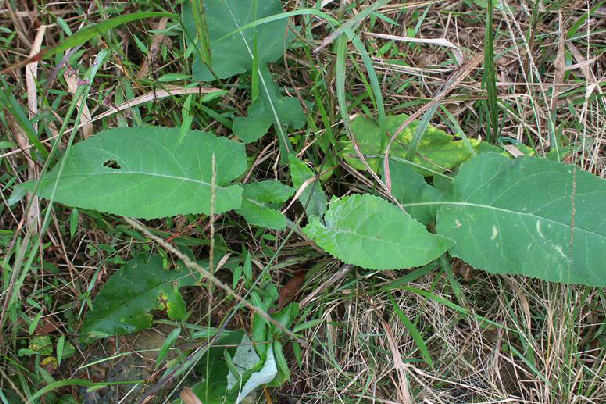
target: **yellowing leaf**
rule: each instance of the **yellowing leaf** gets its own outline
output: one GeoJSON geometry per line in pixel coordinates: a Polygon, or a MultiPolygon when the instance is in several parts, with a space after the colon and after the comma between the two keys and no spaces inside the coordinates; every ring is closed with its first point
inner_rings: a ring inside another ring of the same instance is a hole
{"type": "MultiPolygon", "coordinates": [[[[81,333],[86,336],[93,337],[126,334],[135,332],[151,326],[152,318],[150,311],[162,304],[161,309],[167,308],[170,314],[171,307],[182,302],[184,311],[184,303],[179,291],[179,287],[195,285],[197,281],[196,277],[187,270],[180,267],[174,270],[165,270],[161,256],[141,253],[122,267],[111,277],[95,297],[92,310],[87,313],[82,328],[81,333]]],[[[170,318],[177,319],[178,313],[174,313],[170,318]]]]}
{"type": "MultiPolygon", "coordinates": [[[[432,126],[429,124],[418,146],[416,155],[412,162],[422,167],[418,170],[425,176],[432,176],[433,172],[442,173],[451,169],[470,158],[471,154],[463,141],[457,140],[447,133],[432,126]]],[[[382,164],[385,151],[389,138],[381,136],[378,124],[370,118],[362,116],[355,118],[352,122],[352,128],[361,150],[371,168],[378,172],[382,164]]],[[[409,145],[413,138],[416,127],[419,125],[419,121],[414,121],[404,129],[391,145],[390,157],[396,159],[405,159],[409,145]]],[[[341,152],[346,161],[359,170],[365,170],[365,166],[358,158],[351,142],[347,141],[344,148],[341,152]]],[[[408,119],[408,115],[387,116],[387,128],[389,133],[393,133],[408,119]]],[[[470,139],[471,144],[475,146],[481,142],[470,139]]]]}

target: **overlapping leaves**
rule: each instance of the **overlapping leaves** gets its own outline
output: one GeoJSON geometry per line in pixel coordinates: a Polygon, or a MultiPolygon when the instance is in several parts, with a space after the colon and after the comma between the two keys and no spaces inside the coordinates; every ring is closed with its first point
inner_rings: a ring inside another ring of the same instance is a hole
{"type": "MultiPolygon", "coordinates": [[[[228,78],[238,74],[252,72],[253,78],[258,84],[258,96],[254,97],[245,117],[237,117],[234,121],[234,134],[245,143],[253,142],[265,135],[272,124],[276,125],[281,145],[287,149],[290,143],[284,133],[284,127],[301,128],[307,122],[299,101],[294,98],[282,96],[268,69],[267,65],[281,57],[294,36],[287,30],[287,19],[278,19],[251,29],[244,30],[234,33],[244,26],[261,18],[279,14],[283,12],[282,4],[277,0],[254,1],[250,0],[223,0],[219,1],[204,2],[205,8],[204,12],[208,29],[212,66],[206,66],[203,62],[201,52],[194,52],[193,76],[195,80],[208,81],[228,78]]],[[[198,37],[191,7],[186,1],[183,8],[183,22],[190,44],[195,44],[193,39],[198,37]]]]}
{"type": "Polygon", "coordinates": [[[286,216],[272,206],[284,202],[294,194],[294,189],[277,181],[268,180],[244,185],[243,200],[242,205],[238,212],[251,224],[277,230],[284,230],[286,226],[286,216]]]}
{"type": "MultiPolygon", "coordinates": [[[[435,173],[442,173],[455,167],[473,156],[467,146],[461,141],[429,124],[416,150],[416,154],[412,162],[419,167],[419,172],[426,176],[431,176],[435,173]]],[[[364,116],[358,116],[352,122],[352,129],[362,152],[371,168],[378,172],[381,165],[386,148],[389,140],[387,136],[382,136],[379,125],[371,118],[364,116]]],[[[419,121],[412,121],[396,138],[392,144],[390,152],[391,157],[405,159],[419,121]]],[[[358,158],[351,142],[347,141],[341,155],[353,166],[361,170],[365,170],[365,166],[358,158]]],[[[406,114],[387,116],[387,129],[389,133],[393,133],[409,118],[406,114]]],[[[476,146],[479,142],[471,139],[472,144],[476,146]]]]}

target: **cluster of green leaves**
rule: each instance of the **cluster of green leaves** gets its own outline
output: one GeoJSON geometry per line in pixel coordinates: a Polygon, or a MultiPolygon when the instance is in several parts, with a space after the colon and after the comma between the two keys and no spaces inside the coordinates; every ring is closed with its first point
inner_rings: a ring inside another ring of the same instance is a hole
{"type": "MultiPolygon", "coordinates": [[[[180,289],[186,286],[199,285],[201,280],[199,273],[189,271],[182,262],[174,268],[158,254],[141,253],[120,268],[106,283],[92,302],[92,310],[88,312],[81,329],[83,341],[115,335],[131,334],[151,327],[153,318],[149,311],[154,310],[165,311],[176,328],[166,339],[158,354],[157,365],[162,362],[169,349],[173,348],[191,313],[187,311],[180,289]]],[[[214,345],[202,357],[197,368],[202,380],[193,387],[193,391],[207,403],[236,402],[261,385],[278,386],[290,378],[290,372],[282,348],[282,331],[255,313],[251,337],[243,330],[232,331],[207,328],[192,334],[192,338],[217,337],[214,345]]],[[[227,266],[233,269],[235,284],[243,278],[246,287],[252,289],[252,302],[265,312],[277,307],[278,291],[272,283],[260,287],[253,284],[250,254],[230,260],[227,266]]],[[[272,315],[275,320],[284,327],[290,328],[298,315],[299,309],[297,303],[292,303],[272,315]]],[[[198,264],[208,268],[208,260],[198,264]]],[[[220,251],[217,256],[223,256],[226,251],[220,251]]],[[[37,354],[42,349],[33,348],[37,354]]]]}
{"type": "MultiPolygon", "coordinates": [[[[395,269],[423,266],[449,253],[477,268],[495,273],[524,275],[557,282],[606,286],[606,275],[602,264],[606,258],[606,225],[598,208],[606,197],[606,182],[572,166],[533,157],[509,158],[497,147],[475,140],[460,140],[425,123],[414,121],[394,140],[383,179],[399,206],[376,194],[349,195],[328,201],[318,174],[296,156],[286,131],[303,127],[307,121],[299,101],[282,95],[267,66],[282,56],[293,36],[275,34],[289,31],[279,1],[227,1],[205,2],[204,19],[200,20],[189,2],[183,3],[183,31],[194,60],[192,76],[198,81],[217,81],[240,75],[251,75],[251,103],[246,116],[234,118],[232,128],[237,141],[184,127],[178,128],[133,127],[106,130],[71,147],[53,169],[40,179],[16,187],[12,203],[27,190],[64,205],[129,217],[152,219],[188,214],[237,213],[252,226],[280,230],[295,226],[279,209],[294,195],[303,202],[308,221],[302,232],[326,252],[347,263],[370,269],[395,269]],[[243,183],[241,178],[250,165],[244,144],[258,141],[273,126],[292,179],[288,184],[272,180],[243,183]]],[[[179,288],[200,284],[201,278],[181,264],[172,270],[160,256],[145,253],[134,258],[113,275],[96,296],[80,330],[85,338],[137,332],[152,325],[151,310],[164,310],[177,325],[189,317],[179,288]]],[[[200,363],[203,379],[193,390],[205,402],[237,401],[261,384],[279,385],[290,377],[282,351],[280,330],[255,314],[251,336],[243,331],[221,332],[218,345],[209,349],[200,363]]],[[[385,133],[392,133],[408,118],[404,115],[386,116],[383,110],[378,123],[369,117],[357,117],[350,125],[370,169],[381,173],[388,140],[385,133]]],[[[253,303],[264,312],[276,307],[277,291],[271,285],[258,288],[250,283],[253,303]]],[[[350,140],[339,142],[339,156],[359,170],[366,170],[350,140]]],[[[285,327],[291,327],[298,315],[298,307],[293,303],[272,316],[285,327]]],[[[233,261],[235,274],[250,271],[250,260],[233,261]]],[[[162,349],[164,353],[175,342],[179,328],[162,349]]]]}
{"type": "MultiPolygon", "coordinates": [[[[441,177],[442,189],[430,185],[422,176],[426,168],[390,160],[390,178],[393,194],[409,213],[376,196],[348,196],[331,202],[326,214],[323,193],[317,187],[308,207],[309,223],[303,231],[326,251],[345,262],[373,269],[404,268],[426,264],[448,251],[478,268],[497,273],[517,273],[558,282],[604,286],[606,282],[600,263],[604,258],[606,236],[599,213],[595,208],[606,195],[606,186],[602,180],[574,167],[533,157],[522,157],[514,160],[497,153],[484,153],[463,164],[456,177],[441,177]],[[422,225],[435,221],[437,234],[432,234],[422,225]]],[[[179,144],[180,129],[163,128],[123,128],[106,131],[74,146],[69,155],[38,183],[34,181],[22,185],[43,197],[68,205],[126,216],[152,218],[193,213],[210,213],[212,172],[215,172],[216,214],[235,209],[252,224],[273,229],[285,229],[287,218],[272,207],[285,201],[295,192],[292,187],[270,180],[240,186],[236,180],[245,169],[246,157],[242,143],[191,130],[179,144]],[[216,168],[211,168],[214,153],[216,168]]],[[[305,171],[301,163],[291,156],[291,169],[305,171]]],[[[305,174],[298,174],[294,186],[304,183],[305,174]]],[[[441,143],[451,150],[456,141],[441,143]]],[[[438,156],[431,161],[442,163],[438,156]]]]}

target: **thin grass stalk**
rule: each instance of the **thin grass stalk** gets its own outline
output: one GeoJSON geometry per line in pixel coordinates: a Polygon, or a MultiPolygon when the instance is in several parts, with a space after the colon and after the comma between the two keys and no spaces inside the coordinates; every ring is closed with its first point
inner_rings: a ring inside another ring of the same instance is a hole
{"type": "Polygon", "coordinates": [[[496,82],[496,74],[494,60],[493,16],[493,0],[488,0],[487,5],[486,22],[484,48],[484,75],[483,79],[487,94],[487,109],[488,117],[487,122],[488,126],[486,134],[486,140],[490,143],[494,143],[498,137],[498,106],[496,82]]]}
{"type": "Polygon", "coordinates": [[[203,62],[209,69],[212,73],[212,59],[209,34],[204,11],[203,0],[191,0],[193,17],[195,22],[198,39],[198,41],[194,41],[200,57],[203,62]]]}
{"type": "Polygon", "coordinates": [[[426,111],[415,130],[415,132],[411,141],[409,144],[406,156],[406,159],[413,162],[417,149],[425,133],[430,121],[440,105],[440,102],[433,105],[426,111]]]}
{"type": "MultiPolygon", "coordinates": [[[[209,263],[209,274],[214,277],[215,274],[214,267],[215,231],[215,216],[214,212],[216,195],[216,157],[214,152],[211,159],[211,168],[212,172],[211,179],[211,189],[210,212],[210,240],[209,263]]],[[[211,322],[213,291],[213,283],[209,281],[208,286],[207,320],[207,327],[210,329],[212,325],[211,322]]],[[[210,353],[206,358],[206,375],[205,402],[209,401],[208,395],[210,387],[209,383],[210,379],[210,353]]]]}

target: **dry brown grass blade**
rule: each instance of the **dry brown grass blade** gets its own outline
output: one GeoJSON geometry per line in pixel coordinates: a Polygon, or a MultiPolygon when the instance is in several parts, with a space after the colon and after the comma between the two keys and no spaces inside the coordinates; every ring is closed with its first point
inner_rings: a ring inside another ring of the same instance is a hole
{"type": "Polygon", "coordinates": [[[187,387],[185,387],[180,393],[180,398],[183,400],[184,404],[203,404],[202,402],[196,395],[191,388],[187,387]]]}
{"type": "MultiPolygon", "coordinates": [[[[36,116],[38,111],[37,87],[36,82],[38,60],[26,66],[25,72],[26,74],[26,88],[28,96],[28,101],[29,115],[30,119],[36,116]]],[[[39,52],[43,41],[47,26],[41,26],[38,30],[29,55],[31,57],[39,52]]],[[[33,124],[35,130],[37,130],[37,122],[33,124]]]]}
{"type": "Polygon", "coordinates": [[[584,77],[590,82],[590,86],[595,87],[595,89],[598,93],[603,94],[602,88],[598,85],[600,81],[604,81],[602,80],[598,81],[590,68],[590,65],[595,62],[603,56],[603,53],[587,61],[578,49],[572,42],[568,42],[567,46],[571,52],[577,62],[576,64],[566,67],[566,70],[580,69],[584,77]]]}
{"type": "Polygon", "coordinates": [[[552,91],[551,104],[550,109],[555,115],[555,110],[559,92],[560,92],[560,86],[564,80],[566,64],[565,57],[565,45],[566,41],[562,19],[562,15],[561,10],[558,14],[559,30],[560,32],[558,44],[558,49],[556,58],[554,62],[554,66],[555,70],[552,91]]]}
{"type": "Polygon", "coordinates": [[[302,183],[298,190],[296,192],[294,196],[291,200],[287,207],[282,210],[283,214],[288,211],[291,207],[301,196],[304,191],[315,181],[317,177],[313,176],[302,183]]]}
{"type": "Polygon", "coordinates": [[[124,102],[103,113],[96,116],[89,121],[81,123],[78,127],[80,128],[86,124],[94,122],[112,115],[118,112],[123,111],[144,103],[165,98],[174,95],[201,94],[206,94],[218,91],[222,91],[220,89],[211,87],[193,87],[189,88],[168,86],[166,89],[152,91],[124,102]]]}
{"type": "Polygon", "coordinates": [[[7,13],[9,17],[13,23],[15,30],[18,36],[28,47],[32,48],[32,43],[29,39],[26,34],[27,30],[23,22],[22,18],[24,15],[24,13],[16,12],[13,8],[10,0],[5,2],[4,2],[7,8],[7,13]]]}
{"type": "MultiPolygon", "coordinates": [[[[26,86],[29,114],[30,119],[34,118],[38,112],[37,84],[36,81],[38,62],[35,62],[28,65],[25,70],[26,86]]],[[[27,201],[27,205],[29,209],[26,214],[26,219],[27,227],[33,234],[37,234],[38,229],[40,209],[38,197],[28,192],[27,201]]],[[[11,117],[7,117],[7,121],[12,128],[17,144],[22,148],[30,146],[28,136],[16,121],[11,117]]],[[[41,26],[36,35],[34,42],[30,51],[30,56],[37,54],[40,50],[41,46],[46,30],[46,26],[41,26]]],[[[30,156],[26,155],[28,166],[27,179],[32,180],[38,178],[38,168],[36,164],[30,156]]],[[[33,128],[37,131],[38,127],[37,123],[33,123],[33,128]]]]}
{"type": "MultiPolygon", "coordinates": [[[[147,93],[124,102],[107,111],[79,124],[78,129],[119,112],[150,101],[159,100],[173,95],[196,94],[205,94],[217,91],[221,91],[217,88],[195,87],[190,88],[176,87],[169,87],[166,89],[147,93]]],[[[23,148],[20,144],[20,148],[0,155],[0,158],[7,157],[28,150],[34,146],[26,145],[23,148]]],[[[42,141],[42,143],[47,143],[60,135],[58,134],[42,141]]],[[[74,129],[71,128],[65,131],[69,132],[74,129]]]]}
{"type": "Polygon", "coordinates": [[[300,302],[300,307],[303,308],[315,299],[321,292],[334,284],[344,277],[354,266],[347,264],[341,267],[338,272],[337,272],[329,279],[307,296],[300,302]]]}
{"type": "MultiPolygon", "coordinates": [[[[149,51],[147,58],[144,61],[139,71],[136,75],[137,79],[141,79],[147,76],[149,72],[150,67],[155,65],[154,61],[156,60],[160,45],[165,38],[163,34],[156,34],[153,39],[149,51]]],[[[168,17],[163,17],[156,26],[155,30],[164,30],[166,27],[168,21],[168,17]]]]}
{"type": "Polygon", "coordinates": [[[521,306],[526,318],[525,317],[526,326],[528,330],[532,330],[532,318],[530,306],[529,301],[526,295],[526,292],[522,286],[521,288],[516,279],[510,276],[503,276],[503,279],[507,285],[511,288],[515,295],[519,300],[521,306]]]}
{"type": "Polygon", "coordinates": [[[459,64],[461,64],[464,62],[464,58],[460,48],[448,40],[444,38],[423,38],[407,37],[384,34],[369,33],[365,33],[365,35],[400,42],[423,43],[423,44],[436,45],[446,47],[452,49],[456,59],[459,64]]]}
{"type": "MultiPolygon", "coordinates": [[[[587,134],[587,130],[588,126],[587,121],[587,113],[589,106],[589,100],[594,91],[598,92],[602,96],[604,93],[598,81],[590,68],[590,64],[592,63],[602,56],[602,54],[591,60],[587,60],[576,47],[573,43],[569,42],[567,44],[569,49],[577,62],[574,66],[569,66],[568,70],[575,67],[580,69],[587,82],[585,94],[585,99],[580,114],[580,122],[583,128],[582,139],[583,147],[582,160],[582,164],[584,164],[585,156],[585,149],[587,134]]],[[[591,163],[590,170],[594,167],[600,148],[595,148],[595,154],[590,159],[591,163]]],[[[606,103],[601,96],[601,101],[603,106],[606,106],[606,103]]]]}
{"type": "MultiPolygon", "coordinates": [[[[38,233],[39,215],[40,211],[38,197],[28,191],[26,206],[30,206],[26,213],[26,228],[34,235],[38,233]]],[[[29,140],[26,134],[22,128],[10,114],[6,114],[5,118],[14,136],[16,141],[20,148],[27,148],[29,146],[29,140]]],[[[25,154],[28,167],[27,176],[27,180],[35,180],[38,176],[38,168],[36,164],[29,154],[25,154]]]]}
{"type": "MultiPolygon", "coordinates": [[[[91,114],[83,94],[76,102],[76,108],[81,109],[81,115],[84,122],[80,127],[82,130],[82,135],[84,140],[93,135],[94,131],[91,114]]],[[[79,85],[78,83],[79,79],[76,72],[70,69],[66,69],[64,73],[64,78],[68,86],[68,92],[73,95],[77,93],[79,85]]]]}
{"type": "Polygon", "coordinates": [[[408,379],[406,375],[406,366],[403,361],[391,329],[386,322],[382,321],[382,325],[385,331],[394,363],[394,366],[397,372],[399,384],[398,395],[399,401],[404,404],[412,404],[413,400],[409,388],[408,379]]]}

